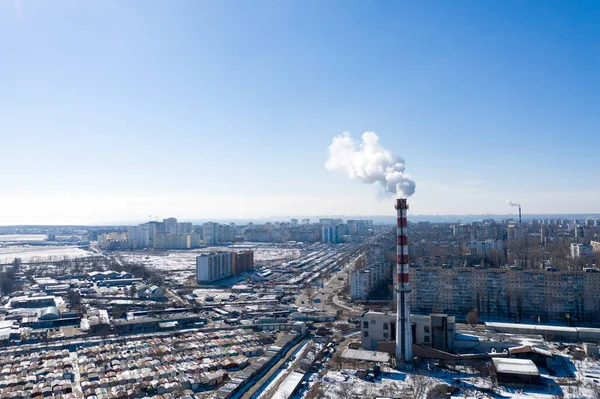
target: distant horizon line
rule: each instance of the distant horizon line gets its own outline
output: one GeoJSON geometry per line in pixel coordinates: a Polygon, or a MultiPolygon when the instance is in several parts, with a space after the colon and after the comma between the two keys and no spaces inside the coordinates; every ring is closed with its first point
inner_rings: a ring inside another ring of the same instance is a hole
{"type": "MultiPolygon", "coordinates": [[[[312,224],[317,219],[336,218],[350,220],[356,219],[361,220],[385,221],[389,220],[392,224],[395,219],[392,215],[345,215],[340,215],[289,216],[270,216],[242,218],[228,218],[224,217],[216,218],[204,218],[184,219],[175,217],[178,221],[199,224],[210,222],[232,223],[239,222],[251,223],[258,222],[266,223],[269,222],[290,222],[291,219],[310,219],[312,224]]],[[[159,222],[163,220],[145,220],[136,219],[108,222],[73,224],[18,224],[0,225],[0,228],[51,227],[112,227],[129,226],[153,222],[159,222]]],[[[422,219],[418,221],[430,221],[426,219],[432,219],[439,222],[451,219],[475,221],[478,219],[491,219],[495,218],[512,219],[518,218],[518,214],[509,213],[507,214],[498,214],[487,213],[483,214],[409,214],[409,219],[422,219]]],[[[600,213],[545,213],[535,214],[529,213],[522,216],[523,220],[554,218],[578,219],[583,218],[600,218],[600,213]]]]}

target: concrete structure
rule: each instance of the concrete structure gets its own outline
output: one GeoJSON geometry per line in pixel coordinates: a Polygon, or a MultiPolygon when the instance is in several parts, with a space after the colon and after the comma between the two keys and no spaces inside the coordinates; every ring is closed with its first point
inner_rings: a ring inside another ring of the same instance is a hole
{"type": "Polygon", "coordinates": [[[570,247],[571,254],[571,258],[576,259],[584,257],[590,257],[594,255],[594,250],[592,246],[587,244],[572,243],[570,247]]]}
{"type": "Polygon", "coordinates": [[[467,245],[471,253],[475,253],[482,256],[489,256],[491,250],[502,251],[503,247],[503,241],[496,239],[492,240],[491,238],[486,240],[478,241],[476,240],[470,241],[467,245]]]}
{"type": "Polygon", "coordinates": [[[600,241],[591,241],[590,244],[594,253],[600,253],[600,241]]]}
{"type": "Polygon", "coordinates": [[[397,280],[396,287],[397,309],[397,317],[396,326],[397,330],[396,349],[396,358],[402,363],[412,361],[412,332],[410,316],[410,291],[409,270],[408,249],[407,226],[407,216],[408,204],[406,199],[396,199],[397,219],[397,280]]]}
{"type": "MultiPolygon", "coordinates": [[[[456,331],[456,323],[454,317],[443,314],[432,314],[430,315],[411,315],[411,336],[413,340],[410,342],[411,348],[413,343],[444,351],[452,351],[454,348],[454,342],[456,331]]],[[[396,327],[397,319],[395,313],[385,313],[372,311],[368,311],[362,315],[360,319],[361,333],[361,346],[365,349],[372,350],[376,350],[380,342],[391,341],[395,341],[397,332],[396,327]]]]}
{"type": "Polygon", "coordinates": [[[232,256],[232,275],[238,275],[249,271],[254,270],[254,252],[250,250],[246,250],[248,251],[234,252],[232,256]]]}
{"type": "Polygon", "coordinates": [[[232,264],[232,252],[214,252],[216,253],[202,254],[196,258],[196,264],[197,270],[196,274],[198,283],[207,282],[212,282],[224,278],[229,277],[233,275],[232,264]]]}
{"type": "Polygon", "coordinates": [[[321,242],[326,243],[337,244],[342,242],[342,237],[344,234],[344,225],[340,224],[336,225],[326,225],[321,228],[321,242]]]}
{"type": "Polygon", "coordinates": [[[218,239],[219,223],[208,222],[203,224],[203,240],[206,245],[214,245],[218,244],[218,239]]]}
{"type": "Polygon", "coordinates": [[[600,274],[594,268],[583,271],[532,270],[504,269],[481,269],[470,267],[411,267],[409,271],[411,287],[410,303],[415,312],[426,313],[437,311],[450,314],[464,316],[474,308],[478,308],[481,317],[541,318],[541,320],[564,320],[567,312],[573,320],[589,322],[600,320],[600,274]]]}
{"type": "Polygon", "coordinates": [[[177,232],[177,219],[175,218],[165,218],[167,219],[163,219],[164,232],[167,233],[171,233],[176,234],[177,232]]]}
{"type": "Polygon", "coordinates": [[[380,262],[360,270],[350,272],[350,297],[352,301],[367,300],[371,292],[388,279],[390,268],[385,262],[380,262]]]}
{"type": "Polygon", "coordinates": [[[454,347],[454,340],[456,332],[456,326],[455,317],[444,314],[432,314],[430,315],[411,315],[412,327],[414,342],[423,345],[447,352],[453,351],[454,347]]]}
{"type": "Polygon", "coordinates": [[[192,231],[192,223],[190,222],[178,222],[176,225],[176,233],[179,234],[184,234],[191,233],[192,231]]]}
{"type": "Polygon", "coordinates": [[[127,232],[127,239],[133,242],[133,248],[144,248],[149,246],[150,240],[149,229],[147,225],[141,225],[137,226],[132,226],[128,227],[127,232]]]}
{"type": "Polygon", "coordinates": [[[593,343],[600,342],[600,329],[596,328],[577,327],[557,326],[533,324],[499,323],[501,322],[485,322],[486,328],[497,332],[511,334],[538,335],[550,340],[557,340],[575,342],[591,342],[593,343]]]}
{"type": "Polygon", "coordinates": [[[525,359],[492,358],[493,365],[493,369],[496,374],[497,381],[501,383],[520,383],[535,384],[540,382],[540,375],[539,371],[533,362],[533,361],[525,359]]]}
{"type": "Polygon", "coordinates": [[[600,356],[600,347],[598,344],[592,343],[584,343],[583,346],[584,352],[585,352],[587,356],[593,356],[597,357],[600,356]]]}

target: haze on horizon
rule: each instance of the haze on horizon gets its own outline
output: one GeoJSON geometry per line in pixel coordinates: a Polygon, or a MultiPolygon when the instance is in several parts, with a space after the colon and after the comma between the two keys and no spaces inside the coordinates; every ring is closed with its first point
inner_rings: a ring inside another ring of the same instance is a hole
{"type": "Polygon", "coordinates": [[[0,224],[98,224],[172,216],[184,219],[254,218],[264,216],[315,215],[394,215],[393,202],[381,190],[324,169],[331,139],[347,131],[357,138],[366,131],[376,131],[382,146],[406,160],[406,170],[416,182],[416,192],[410,199],[410,214],[508,214],[516,211],[505,203],[508,194],[530,214],[600,213],[599,167],[596,161],[600,139],[600,4],[501,2],[472,3],[344,2],[173,2],[73,1],[39,2],[25,0],[0,2],[0,74],[5,77],[0,84],[0,146],[3,158],[0,186],[0,224]]]}

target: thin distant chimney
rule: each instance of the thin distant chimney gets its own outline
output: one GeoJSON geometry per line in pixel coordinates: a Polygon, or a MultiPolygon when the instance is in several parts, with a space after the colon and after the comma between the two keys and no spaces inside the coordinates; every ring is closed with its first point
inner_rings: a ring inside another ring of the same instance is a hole
{"type": "Polygon", "coordinates": [[[522,221],[521,207],[519,204],[519,225],[520,225],[522,221]]]}

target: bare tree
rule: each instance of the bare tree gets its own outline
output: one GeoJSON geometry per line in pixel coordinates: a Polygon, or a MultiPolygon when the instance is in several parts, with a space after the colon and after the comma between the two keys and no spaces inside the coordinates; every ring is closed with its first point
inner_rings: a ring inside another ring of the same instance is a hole
{"type": "Polygon", "coordinates": [[[466,318],[467,323],[474,327],[479,323],[479,313],[478,309],[474,309],[471,311],[467,313],[466,318]]]}
{"type": "Polygon", "coordinates": [[[354,397],[353,388],[353,384],[349,382],[345,382],[341,384],[340,384],[338,392],[339,392],[339,397],[343,399],[351,399],[354,397]]]}
{"type": "Polygon", "coordinates": [[[415,399],[425,399],[427,390],[429,386],[429,382],[428,378],[424,375],[419,373],[411,374],[411,383],[414,393],[415,399]]]}

